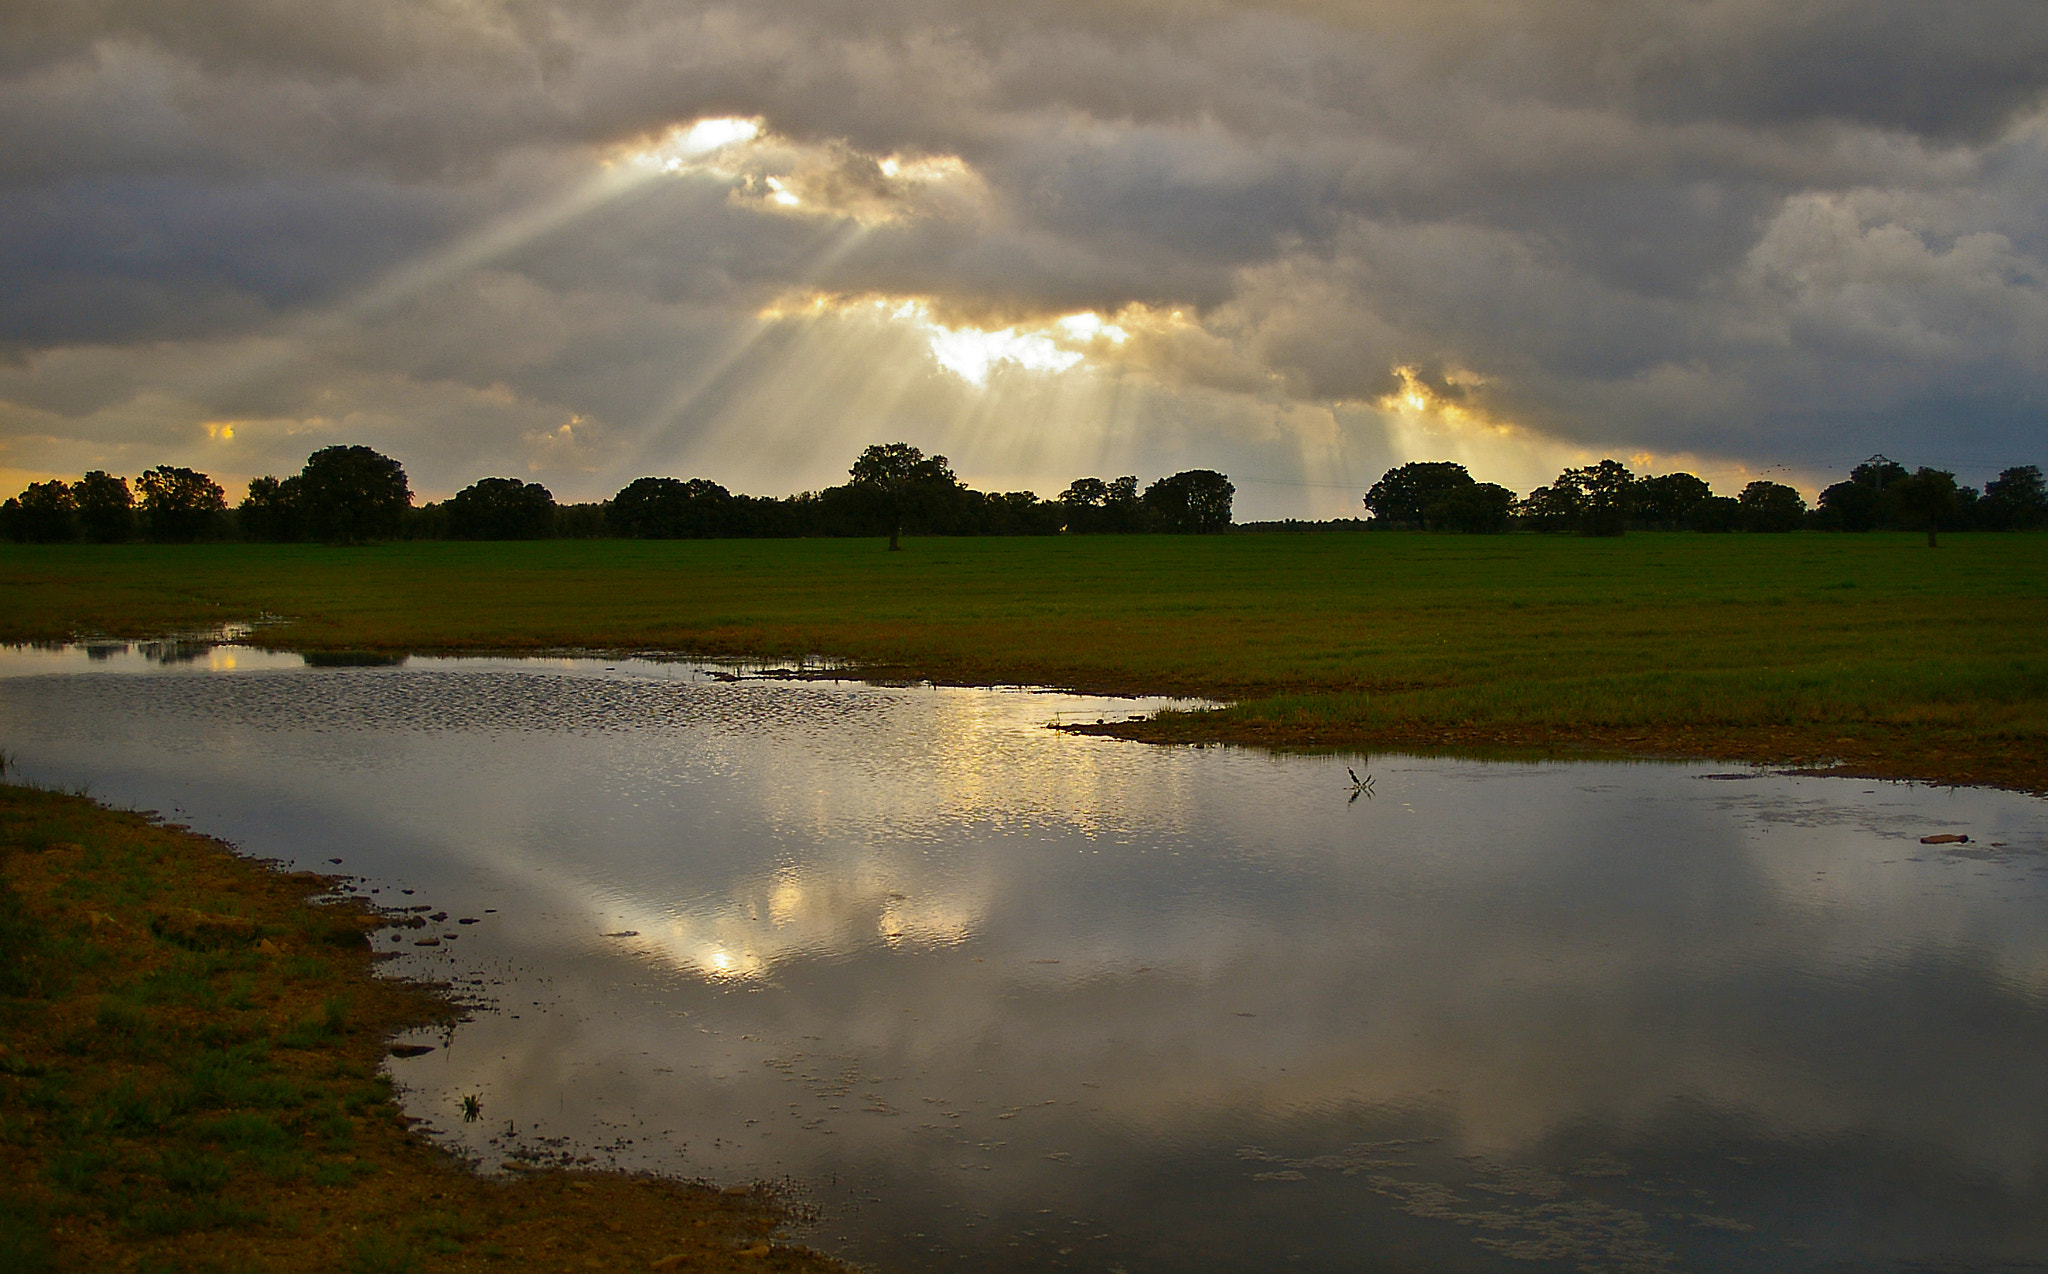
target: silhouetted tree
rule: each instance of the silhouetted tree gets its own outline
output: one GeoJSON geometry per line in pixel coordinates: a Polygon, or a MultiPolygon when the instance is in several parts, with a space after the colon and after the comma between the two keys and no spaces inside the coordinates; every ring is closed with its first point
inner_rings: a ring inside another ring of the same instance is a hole
{"type": "Polygon", "coordinates": [[[446,504],[447,532],[452,538],[479,540],[544,539],[551,531],[556,511],[555,499],[545,486],[516,479],[491,477],[478,480],[452,497],[446,504]]]}
{"type": "Polygon", "coordinates": [[[73,488],[73,497],[77,507],[79,523],[86,537],[94,542],[107,543],[124,542],[132,537],[135,524],[134,499],[126,481],[100,470],[94,470],[85,474],[73,488]]]}
{"type": "Polygon", "coordinates": [[[1075,479],[1057,499],[1065,517],[1064,528],[1071,533],[1094,533],[1106,529],[1104,508],[1109,486],[1101,479],[1094,477],[1075,479]]]}
{"type": "Polygon", "coordinates": [[[1922,467],[1908,477],[1888,482],[1885,492],[1887,504],[1896,511],[1901,522],[1910,528],[1924,531],[1928,547],[1937,547],[1937,531],[1950,524],[1957,511],[1958,495],[1953,473],[1922,467]]]}
{"type": "Polygon", "coordinates": [[[263,476],[250,480],[244,500],[236,507],[236,522],[242,538],[249,540],[280,542],[295,540],[301,536],[298,495],[301,487],[301,479],[295,476],[280,480],[273,476],[263,476]]]}
{"type": "Polygon", "coordinates": [[[1686,517],[1686,529],[1693,532],[1724,533],[1735,531],[1742,525],[1743,507],[1736,497],[1710,496],[1693,505],[1686,517]]]}
{"type": "Polygon", "coordinates": [[[944,455],[925,456],[920,449],[905,443],[876,444],[866,448],[850,468],[851,487],[856,495],[872,500],[888,531],[890,552],[900,550],[900,539],[906,518],[915,513],[929,516],[943,512],[945,505],[962,490],[944,455]]]}
{"type": "Polygon", "coordinates": [[[1398,529],[1424,529],[1428,527],[1428,509],[1446,497],[1475,485],[1475,481],[1463,465],[1455,462],[1411,462],[1386,471],[1362,499],[1375,527],[1398,529]]]}
{"type": "Polygon", "coordinates": [[[1744,530],[1761,532],[1789,532],[1799,527],[1806,513],[1805,501],[1795,488],[1782,484],[1759,480],[1747,485],[1738,498],[1744,530]]]}
{"type": "Polygon", "coordinates": [[[672,477],[644,477],[633,481],[614,495],[607,512],[608,525],[614,535],[644,539],[682,538],[687,534],[689,497],[682,481],[672,477]]]}
{"type": "Polygon", "coordinates": [[[552,535],[556,538],[579,539],[602,539],[609,533],[608,522],[609,502],[581,502],[557,506],[554,518],[552,535]]]}
{"type": "Polygon", "coordinates": [[[1033,535],[1058,534],[1065,522],[1065,508],[1058,501],[1041,501],[1032,491],[1002,493],[968,493],[965,503],[966,523],[958,529],[966,533],[992,535],[1033,535]]]}
{"type": "Polygon", "coordinates": [[[77,538],[77,508],[71,487],[60,480],[53,480],[30,484],[16,497],[6,502],[5,511],[9,537],[22,541],[40,543],[66,542],[77,538]]]}
{"type": "Polygon", "coordinates": [[[401,463],[364,445],[326,447],[312,454],[299,476],[296,500],[302,531],[329,544],[360,544],[396,535],[413,498],[401,463]]]}
{"type": "Polygon", "coordinates": [[[1818,499],[1820,525],[1826,528],[1855,532],[1865,532],[1877,529],[1884,516],[1884,495],[1874,486],[1850,480],[1829,485],[1820,492],[1818,499]]]}
{"type": "Polygon", "coordinates": [[[1596,465],[1565,470],[1553,484],[1553,488],[1570,488],[1578,494],[1579,516],[1577,529],[1580,534],[1591,536],[1618,536],[1625,532],[1629,515],[1633,508],[1635,480],[1631,471],[1617,461],[1607,458],[1596,465]]]}
{"type": "Polygon", "coordinates": [[[1107,482],[1093,477],[1077,479],[1062,493],[1057,502],[1063,512],[1065,529],[1075,533],[1127,533],[1144,529],[1145,513],[1135,475],[1126,475],[1107,482]]]}
{"type": "Polygon", "coordinates": [[[1583,496],[1576,487],[1559,484],[1536,488],[1516,506],[1516,515],[1530,529],[1544,533],[1572,532],[1578,527],[1583,507],[1583,496]]]}
{"type": "Polygon", "coordinates": [[[1231,523],[1234,486],[1224,474],[1210,470],[1197,469],[1184,471],[1156,481],[1147,488],[1143,496],[1144,507],[1154,529],[1175,533],[1212,533],[1227,530],[1231,523]]]}
{"type": "Polygon", "coordinates": [[[1496,484],[1476,482],[1456,488],[1441,496],[1425,508],[1423,520],[1428,529],[1468,534],[1503,534],[1510,526],[1516,498],[1512,491],[1496,484]]]}
{"type": "Polygon", "coordinates": [[[2007,468],[1986,485],[1977,511],[1983,524],[1995,530],[2023,530],[2048,526],[2048,487],[2038,466],[2028,465],[2007,468]]]}
{"type": "Polygon", "coordinates": [[[141,517],[150,539],[162,542],[189,542],[217,534],[226,513],[224,490],[204,473],[183,467],[161,466],[147,470],[137,480],[141,517]]]}
{"type": "Polygon", "coordinates": [[[1903,466],[1878,453],[1856,466],[1846,481],[1830,485],[1820,493],[1818,500],[1821,513],[1820,524],[1828,528],[1849,531],[1871,531],[1894,523],[1898,515],[1896,503],[1887,499],[1887,488],[1911,476],[1903,466]]]}
{"type": "Polygon", "coordinates": [[[1671,474],[1642,478],[1637,481],[1635,495],[1635,522],[1646,529],[1675,531],[1684,528],[1688,516],[1694,507],[1713,494],[1709,484],[1691,473],[1675,472],[1671,474]]]}
{"type": "Polygon", "coordinates": [[[1906,479],[1910,474],[1904,466],[1881,454],[1876,454],[1852,469],[1850,480],[1880,491],[1887,489],[1892,483],[1906,479]]]}

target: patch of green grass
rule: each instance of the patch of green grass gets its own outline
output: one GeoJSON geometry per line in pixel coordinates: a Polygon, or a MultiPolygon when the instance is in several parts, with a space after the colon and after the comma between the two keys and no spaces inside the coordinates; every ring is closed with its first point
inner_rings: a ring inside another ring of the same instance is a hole
{"type": "Polygon", "coordinates": [[[29,1203],[0,1194],[0,1269],[15,1274],[45,1274],[58,1268],[48,1241],[48,1219],[29,1203]]]}
{"type": "Polygon", "coordinates": [[[1246,733],[1285,728],[1411,737],[1433,731],[1677,729],[1732,732],[1854,723],[1899,740],[1934,729],[1944,745],[2010,753],[2013,740],[2048,745],[2048,535],[1951,535],[1934,551],[1913,535],[1630,535],[1616,540],[1363,534],[913,540],[893,555],[873,541],[569,541],[393,544],[357,551],[304,545],[4,546],[0,559],[0,638],[47,638],[88,631],[129,634],[283,614],[262,638],[279,646],[362,650],[636,648],[779,658],[823,654],[940,678],[1189,693],[1237,701],[1212,727],[1246,733]]]}
{"type": "Polygon", "coordinates": [[[159,1161],[158,1176],[173,1192],[185,1194],[210,1194],[218,1192],[229,1180],[231,1174],[228,1162],[214,1155],[181,1150],[164,1153],[159,1161]]]}
{"type": "Polygon", "coordinates": [[[192,1131],[197,1140],[237,1149],[273,1149],[290,1144],[290,1134],[271,1117],[252,1111],[240,1111],[198,1123],[192,1131]]]}
{"type": "Polygon", "coordinates": [[[259,1210],[216,1197],[202,1196],[141,1203],[129,1210],[123,1220],[122,1230],[136,1237],[164,1237],[201,1231],[252,1227],[264,1223],[264,1214],[259,1210]]]}
{"type": "Polygon", "coordinates": [[[344,1268],[351,1274],[413,1274],[418,1268],[418,1258],[410,1246],[396,1239],[382,1235],[365,1235],[357,1242],[344,1268]]]}
{"type": "Polygon", "coordinates": [[[268,1066],[268,1045],[262,1040],[225,1048],[208,1049],[188,1058],[180,1077],[182,1083],[172,1098],[173,1109],[181,1113],[231,1108],[275,1109],[296,1106],[304,1099],[300,1089],[268,1066]]]}
{"type": "Polygon", "coordinates": [[[44,1164],[42,1174],[44,1180],[59,1189],[76,1193],[92,1193],[97,1189],[100,1175],[114,1162],[111,1154],[101,1145],[66,1148],[51,1156],[44,1164]]]}

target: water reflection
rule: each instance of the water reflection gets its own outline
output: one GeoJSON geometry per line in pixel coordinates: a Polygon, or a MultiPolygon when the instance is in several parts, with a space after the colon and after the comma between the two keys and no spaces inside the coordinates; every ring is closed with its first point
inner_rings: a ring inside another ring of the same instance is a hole
{"type": "Polygon", "coordinates": [[[789,1176],[820,1208],[814,1242],[891,1268],[1522,1268],[1531,1260],[1591,1269],[1986,1266],[2047,1258],[2048,826],[2040,801],[2006,794],[1640,766],[1518,766],[1375,757],[1375,801],[1350,803],[1349,759],[1158,749],[1044,731],[1049,719],[1124,715],[1131,703],[1039,694],[741,679],[676,664],[416,660],[402,669],[233,665],[234,676],[104,677],[74,663],[0,664],[0,728],[34,775],[166,810],[263,854],[357,873],[382,902],[447,911],[435,949],[394,942],[400,966],[455,980],[490,1006],[425,1056],[393,1063],[417,1108],[478,1158],[557,1156],[718,1177],[789,1176]],[[1968,832],[1968,845],[1921,845],[1934,831],[1968,832]]]}

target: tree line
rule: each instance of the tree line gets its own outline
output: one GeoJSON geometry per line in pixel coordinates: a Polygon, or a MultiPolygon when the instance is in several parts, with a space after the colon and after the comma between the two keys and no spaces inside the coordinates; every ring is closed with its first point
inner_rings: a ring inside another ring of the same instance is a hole
{"type": "Polygon", "coordinates": [[[1461,463],[1417,461],[1388,470],[1363,499],[1368,528],[1499,534],[1513,529],[1594,536],[1618,536],[1629,530],[1749,532],[1910,530],[1925,533],[1931,546],[1940,530],[2022,530],[2048,527],[2048,490],[2038,465],[2008,467],[1980,491],[1957,483],[1954,473],[1925,466],[1912,470],[1879,454],[1852,469],[1849,478],[1825,488],[1812,508],[1794,487],[1766,480],[1752,481],[1736,496],[1715,495],[1707,481],[1687,472],[1640,477],[1616,459],[1564,470],[1555,481],[1519,498],[1508,488],[1475,480],[1461,463]]]}
{"type": "Polygon", "coordinates": [[[1215,533],[1231,528],[1234,487],[1222,473],[1196,468],[1161,478],[1140,490],[1137,476],[1077,479],[1055,500],[1031,492],[981,493],[960,481],[944,455],[929,455],[904,442],[866,447],[841,485],[779,498],[735,494],[706,478],[640,477],[603,502],[562,505],[544,485],[507,477],[482,478],[447,500],[417,506],[401,463],[366,446],[333,446],[314,452],[296,476],[254,478],[239,505],[229,506],[223,488],[204,473],[167,465],[147,470],[131,484],[97,469],[70,483],[59,480],[34,483],[0,506],[0,537],[29,542],[187,542],[216,539],[353,544],[393,538],[499,540],[554,538],[763,538],[887,536],[893,549],[904,535],[1047,535],[1063,533],[1215,533]]]}
{"type": "MultiPolygon", "coordinates": [[[[962,484],[945,457],[893,442],[866,447],[840,485],[780,498],[739,495],[706,478],[640,477],[603,502],[560,505],[544,485],[506,477],[482,478],[445,501],[416,506],[401,463],[366,446],[333,446],[314,452],[296,476],[255,478],[242,502],[230,508],[222,488],[205,473],[169,465],[148,469],[133,483],[96,469],[77,480],[34,483],[0,506],[0,535],[19,541],[180,542],[209,539],[359,543],[382,539],[735,538],[887,536],[894,548],[902,535],[999,535],[1209,533],[1231,530],[1235,487],[1221,472],[1185,470],[1140,488],[1137,476],[1078,478],[1053,500],[1028,492],[982,493],[962,484]]],[[[1376,529],[1488,534],[1514,531],[1611,537],[1632,530],[1744,532],[1912,530],[1934,539],[1941,530],[2024,530],[2048,527],[2048,488],[2038,465],[2008,467],[1979,491],[1941,469],[1906,467],[1879,454],[1821,492],[1813,508],[1789,485],[1759,479],[1727,497],[1690,472],[1638,476],[1616,459],[1570,469],[1526,496],[1474,477],[1456,462],[1413,462],[1389,469],[1362,499],[1367,518],[1322,522],[1251,523],[1240,530],[1376,529]]]]}

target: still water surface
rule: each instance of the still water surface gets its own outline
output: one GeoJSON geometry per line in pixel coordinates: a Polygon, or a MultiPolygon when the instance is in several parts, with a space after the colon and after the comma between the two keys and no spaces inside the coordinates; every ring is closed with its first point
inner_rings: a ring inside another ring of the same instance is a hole
{"type": "Polygon", "coordinates": [[[425,1056],[392,1061],[410,1107],[448,1144],[494,1168],[510,1156],[577,1160],[724,1180],[785,1179],[813,1214],[800,1238],[885,1270],[1527,1270],[2034,1269],[2048,1255],[2048,805],[2020,795],[1666,765],[1516,765],[1399,757],[1276,757],[1236,749],[1159,748],[1055,733],[1046,722],[1145,711],[1145,701],[746,677],[676,662],[413,659],[402,667],[332,669],[240,647],[0,650],[0,737],[28,777],[164,813],[267,858],[350,875],[381,904],[446,910],[447,922],[387,939],[396,971],[453,979],[480,1008],[425,1056]],[[1374,775],[1371,797],[1355,800],[1346,766],[1374,775]]]}

